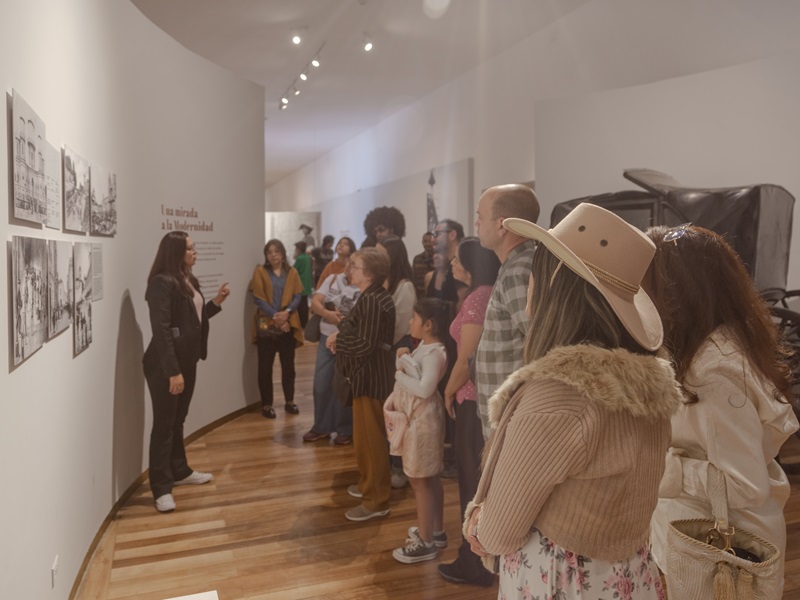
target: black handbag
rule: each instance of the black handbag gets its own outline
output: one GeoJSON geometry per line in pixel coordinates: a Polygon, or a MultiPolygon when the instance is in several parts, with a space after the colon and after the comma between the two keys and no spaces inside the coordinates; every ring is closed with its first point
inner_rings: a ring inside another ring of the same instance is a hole
{"type": "Polygon", "coordinates": [[[286,333],[276,325],[273,318],[263,315],[258,315],[257,322],[257,334],[259,338],[270,339],[276,339],[285,333],[286,333]]]}
{"type": "Polygon", "coordinates": [[[321,316],[313,313],[309,318],[304,329],[304,336],[305,340],[314,343],[320,341],[320,330],[321,316]]]}

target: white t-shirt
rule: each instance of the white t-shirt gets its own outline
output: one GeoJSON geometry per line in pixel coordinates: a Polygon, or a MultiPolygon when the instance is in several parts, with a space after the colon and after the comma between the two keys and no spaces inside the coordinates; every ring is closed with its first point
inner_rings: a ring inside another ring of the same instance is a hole
{"type": "MultiPolygon", "coordinates": [[[[346,317],[351,311],[361,293],[357,287],[347,284],[345,274],[336,274],[328,276],[319,288],[316,293],[323,296],[323,303],[328,302],[332,302],[337,309],[346,317]]],[[[324,317],[320,320],[320,333],[325,336],[329,336],[338,331],[338,327],[335,325],[326,321],[324,317]]]]}

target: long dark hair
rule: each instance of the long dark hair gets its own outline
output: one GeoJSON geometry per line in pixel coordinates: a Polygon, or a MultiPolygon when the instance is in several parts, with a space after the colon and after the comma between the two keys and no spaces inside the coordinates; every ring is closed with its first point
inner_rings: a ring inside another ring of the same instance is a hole
{"type": "Polygon", "coordinates": [[[267,258],[270,247],[275,246],[281,253],[283,257],[281,268],[283,276],[289,275],[290,266],[287,260],[287,256],[286,249],[283,243],[277,239],[272,239],[268,241],[263,250],[265,260],[264,267],[265,269],[270,270],[271,266],[267,258]]]}
{"type": "Polygon", "coordinates": [[[458,259],[462,266],[470,275],[471,279],[469,291],[485,285],[493,286],[496,281],[501,264],[499,259],[494,251],[484,248],[477,237],[467,237],[462,240],[458,248],[458,259]]]}
{"type": "Polygon", "coordinates": [[[186,295],[193,296],[193,291],[186,280],[193,286],[195,290],[200,290],[199,282],[186,264],[185,260],[187,249],[187,242],[188,234],[183,231],[171,231],[164,235],[161,240],[147,280],[148,286],[156,275],[166,275],[173,278],[186,295]]]}
{"type": "Polygon", "coordinates": [[[700,227],[684,227],[682,232],[660,226],[651,228],[646,232],[656,245],[656,253],[642,284],[661,315],[664,328],[664,345],[671,352],[678,382],[684,384],[687,373],[700,347],[715,330],[723,325],[733,334],[751,366],[774,385],[785,398],[791,398],[792,388],[787,359],[791,353],[780,339],[767,307],[754,285],[738,255],[720,235],[700,227]],[[681,234],[665,242],[665,236],[672,231],[681,234]]]}
{"type": "Polygon", "coordinates": [[[404,243],[399,237],[391,236],[378,243],[385,248],[389,257],[389,261],[390,265],[388,278],[388,290],[390,294],[394,293],[399,283],[405,279],[414,282],[414,272],[409,260],[407,250],[404,243]]]}

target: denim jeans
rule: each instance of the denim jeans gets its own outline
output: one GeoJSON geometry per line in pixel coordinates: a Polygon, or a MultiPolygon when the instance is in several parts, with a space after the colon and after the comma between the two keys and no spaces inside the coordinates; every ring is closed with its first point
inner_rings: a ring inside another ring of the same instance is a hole
{"type": "Polygon", "coordinates": [[[335,357],[326,346],[327,335],[321,334],[319,342],[313,382],[314,422],[311,430],[321,433],[331,433],[335,432],[339,435],[352,436],[353,428],[353,422],[352,407],[344,407],[336,396],[333,389],[333,381],[335,365],[335,357]]]}

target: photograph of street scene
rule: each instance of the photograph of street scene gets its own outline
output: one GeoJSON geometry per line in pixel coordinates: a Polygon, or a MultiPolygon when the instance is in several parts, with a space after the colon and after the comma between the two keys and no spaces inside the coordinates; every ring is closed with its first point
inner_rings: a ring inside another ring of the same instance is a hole
{"type": "Polygon", "coordinates": [[[91,216],[91,235],[98,235],[113,236],[116,232],[116,175],[97,165],[93,164],[90,170],[91,174],[90,178],[91,190],[90,196],[91,216]]]}
{"type": "Polygon", "coordinates": [[[64,156],[64,225],[66,230],[85,233],[89,231],[89,163],[66,146],[64,156]]]}
{"type": "Polygon", "coordinates": [[[13,136],[12,148],[13,158],[14,217],[39,223],[45,223],[47,214],[45,163],[45,150],[46,140],[44,123],[16,90],[13,90],[12,108],[13,136]]]}
{"type": "Polygon", "coordinates": [[[73,320],[74,342],[74,354],[78,355],[88,347],[92,340],[92,276],[91,243],[80,242],[73,245],[74,300],[74,315],[73,320]]]}
{"type": "Polygon", "coordinates": [[[48,240],[48,258],[47,262],[48,282],[48,308],[49,312],[48,329],[48,340],[67,328],[71,322],[72,316],[73,286],[73,278],[72,265],[73,259],[71,242],[48,240]]]}
{"type": "Polygon", "coordinates": [[[39,349],[44,343],[48,332],[47,321],[47,251],[46,240],[19,236],[12,236],[12,245],[13,343],[14,365],[18,365],[39,349]]]}

